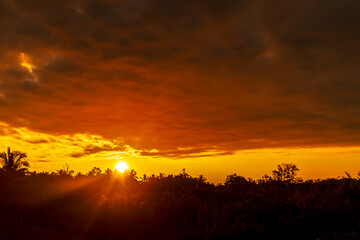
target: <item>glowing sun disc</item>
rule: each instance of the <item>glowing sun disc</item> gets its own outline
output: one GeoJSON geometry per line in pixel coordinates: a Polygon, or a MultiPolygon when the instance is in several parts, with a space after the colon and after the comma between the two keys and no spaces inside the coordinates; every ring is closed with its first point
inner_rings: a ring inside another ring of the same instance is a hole
{"type": "Polygon", "coordinates": [[[115,170],[120,171],[118,172],[122,173],[128,169],[128,164],[125,162],[122,161],[118,162],[115,166],[115,170]]]}

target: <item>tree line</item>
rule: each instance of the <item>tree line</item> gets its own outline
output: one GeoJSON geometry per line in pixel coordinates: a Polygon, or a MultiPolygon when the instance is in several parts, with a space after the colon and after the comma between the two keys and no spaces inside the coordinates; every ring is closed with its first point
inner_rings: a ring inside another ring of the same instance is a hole
{"type": "Polygon", "coordinates": [[[272,173],[257,180],[240,176],[235,173],[227,176],[224,183],[216,185],[208,182],[204,176],[192,177],[184,169],[180,173],[167,175],[163,173],[151,175],[138,176],[133,169],[120,174],[109,169],[102,171],[97,167],[86,173],[75,173],[67,165],[62,169],[52,173],[42,172],[32,172],[28,170],[29,164],[26,160],[26,154],[9,149],[0,155],[2,162],[0,174],[0,217],[78,235],[86,239],[268,239],[360,239],[360,175],[355,178],[349,175],[338,179],[304,180],[296,176],[299,170],[295,164],[281,164],[272,173]]]}

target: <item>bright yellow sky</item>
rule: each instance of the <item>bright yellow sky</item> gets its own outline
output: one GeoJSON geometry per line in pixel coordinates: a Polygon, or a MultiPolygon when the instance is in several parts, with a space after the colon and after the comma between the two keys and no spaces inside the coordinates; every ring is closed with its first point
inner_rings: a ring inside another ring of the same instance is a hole
{"type": "Polygon", "coordinates": [[[126,161],[130,169],[135,169],[139,175],[164,173],[169,174],[178,174],[184,167],[190,175],[195,176],[202,174],[210,181],[215,183],[223,182],[228,174],[236,173],[246,177],[259,178],[265,174],[269,174],[279,163],[296,163],[300,170],[300,176],[305,179],[314,178],[312,179],[344,176],[346,171],[355,176],[360,169],[360,147],[336,147],[295,149],[297,148],[246,150],[237,152],[233,155],[211,157],[183,158],[178,159],[164,158],[158,158],[147,156],[141,156],[134,150],[129,147],[123,151],[104,151],[73,158],[71,155],[82,152],[84,147],[90,145],[99,147],[113,143],[98,136],[84,134],[53,136],[46,134],[38,133],[22,128],[13,128],[3,123],[0,126],[3,132],[0,140],[4,151],[8,145],[15,150],[20,150],[28,153],[28,157],[31,164],[31,170],[42,171],[55,171],[62,168],[65,164],[69,164],[72,170],[86,172],[93,167],[100,167],[103,171],[107,168],[114,169],[115,164],[120,161],[126,161]]]}

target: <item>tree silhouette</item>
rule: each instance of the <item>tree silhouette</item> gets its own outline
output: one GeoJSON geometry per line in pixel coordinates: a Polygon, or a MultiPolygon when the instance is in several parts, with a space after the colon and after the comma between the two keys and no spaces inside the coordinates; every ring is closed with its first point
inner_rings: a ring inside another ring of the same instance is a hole
{"type": "Polygon", "coordinates": [[[185,178],[189,178],[190,176],[186,171],[185,167],[184,169],[183,167],[182,171],[183,172],[179,174],[180,177],[185,178]]]}
{"type": "Polygon", "coordinates": [[[125,176],[127,176],[130,180],[137,181],[138,178],[137,175],[136,171],[133,169],[129,170],[127,170],[124,172],[125,176]]]}
{"type": "Polygon", "coordinates": [[[105,175],[109,177],[112,177],[113,175],[113,171],[109,168],[108,167],[105,171],[105,175]]]}
{"type": "Polygon", "coordinates": [[[150,177],[146,175],[148,174],[143,174],[143,175],[141,178],[140,176],[141,182],[146,183],[144,182],[148,182],[149,178],[150,177]]]}
{"type": "Polygon", "coordinates": [[[1,169],[2,171],[13,172],[24,172],[22,173],[28,172],[28,169],[30,166],[29,162],[25,160],[27,158],[27,154],[19,151],[11,151],[10,147],[8,147],[6,152],[4,152],[0,153],[0,159],[3,163],[3,167],[1,169]]]}
{"type": "Polygon", "coordinates": [[[280,165],[278,165],[278,169],[277,170],[273,170],[272,172],[274,180],[278,181],[291,182],[295,182],[297,173],[299,170],[295,164],[289,163],[283,163],[280,165]]]}
{"type": "Polygon", "coordinates": [[[101,175],[101,171],[102,172],[100,168],[96,167],[92,167],[94,168],[86,174],[89,176],[96,176],[101,175]]]}
{"type": "Polygon", "coordinates": [[[56,171],[57,175],[62,176],[71,176],[75,173],[74,172],[73,170],[70,170],[70,168],[68,164],[67,164],[63,167],[64,168],[56,171]]]}
{"type": "Polygon", "coordinates": [[[238,184],[247,183],[247,182],[246,178],[245,178],[241,176],[239,176],[235,173],[231,175],[229,175],[227,176],[225,181],[225,185],[236,184],[238,184]]]}
{"type": "Polygon", "coordinates": [[[195,179],[202,183],[206,183],[207,180],[201,173],[198,178],[195,179]]]}
{"type": "Polygon", "coordinates": [[[269,182],[273,180],[274,179],[270,176],[266,174],[265,175],[264,174],[260,180],[259,178],[259,181],[260,183],[269,182]]]}

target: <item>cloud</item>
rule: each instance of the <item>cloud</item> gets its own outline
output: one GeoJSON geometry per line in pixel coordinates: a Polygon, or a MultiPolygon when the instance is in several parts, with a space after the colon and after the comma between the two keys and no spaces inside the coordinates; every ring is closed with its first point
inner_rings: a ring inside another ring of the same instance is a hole
{"type": "MultiPolygon", "coordinates": [[[[360,19],[358,14],[360,6],[357,1],[254,1],[198,1],[132,0],[116,1],[108,0],[62,1],[22,1],[0,1],[0,118],[12,128],[24,128],[51,136],[86,134],[99,136],[112,142],[122,139],[126,145],[145,155],[173,157],[194,157],[198,155],[228,154],[243,149],[282,147],[356,146],[360,144],[360,60],[359,33],[360,19]],[[21,65],[20,53],[28,55],[36,81],[30,81],[33,75],[21,65]]],[[[123,146],[85,146],[70,155],[79,157],[104,151],[119,151],[123,146]]],[[[32,143],[42,144],[44,140],[28,139],[32,143]]]]}
{"type": "Polygon", "coordinates": [[[104,146],[89,145],[85,147],[84,148],[84,152],[78,153],[73,153],[69,156],[77,158],[93,154],[101,152],[108,152],[106,151],[114,152],[123,151],[121,152],[127,151],[127,148],[124,146],[111,146],[107,144],[102,145],[104,146]]]}
{"type": "MultiPolygon", "coordinates": [[[[19,149],[24,152],[27,152],[31,162],[35,162],[35,164],[39,162],[52,162],[57,161],[61,162],[65,160],[72,162],[71,158],[77,158],[88,157],[91,155],[95,155],[99,153],[108,152],[110,153],[109,158],[113,155],[134,155],[137,153],[127,145],[125,145],[121,139],[111,140],[95,135],[84,134],[66,135],[60,135],[56,136],[32,131],[26,128],[14,128],[5,123],[0,122],[0,130],[2,133],[0,139],[3,144],[2,148],[6,148],[8,146],[19,149]]],[[[107,158],[102,159],[107,161],[107,158]]]]}

